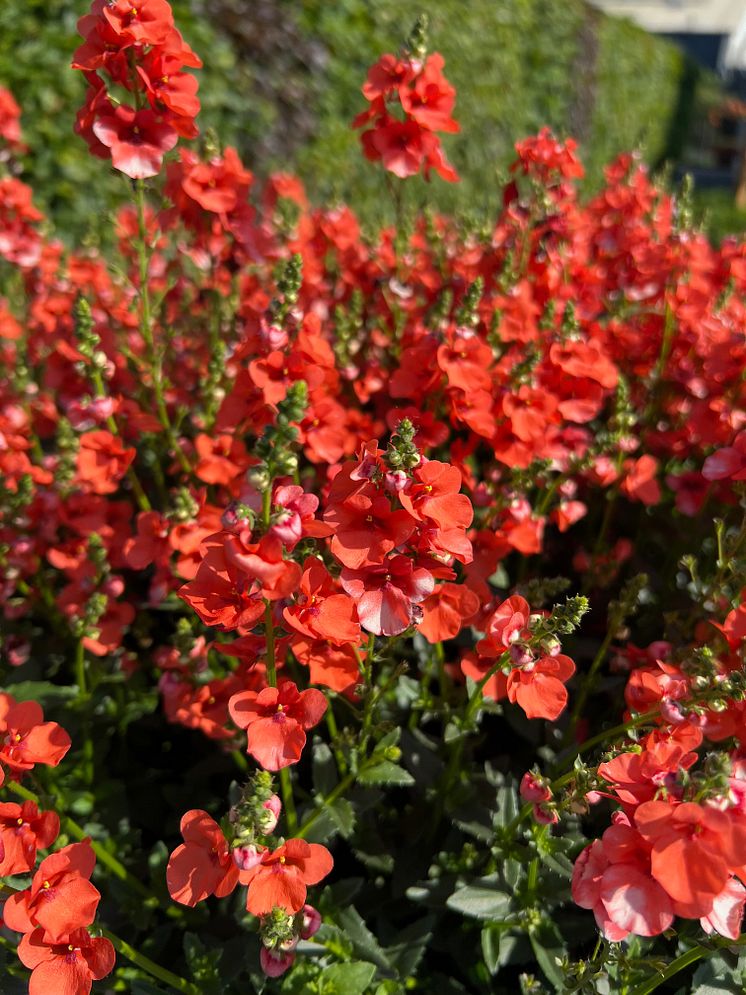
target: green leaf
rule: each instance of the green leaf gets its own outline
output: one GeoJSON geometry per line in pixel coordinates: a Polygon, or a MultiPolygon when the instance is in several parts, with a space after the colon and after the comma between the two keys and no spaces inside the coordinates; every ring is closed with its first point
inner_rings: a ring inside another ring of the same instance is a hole
{"type": "Polygon", "coordinates": [[[332,752],[327,744],[316,738],[313,747],[313,782],[314,790],[323,797],[329,795],[338,782],[338,776],[332,752]]]}
{"type": "Polygon", "coordinates": [[[378,785],[411,786],[416,782],[410,773],[391,761],[384,760],[370,767],[363,769],[358,777],[358,783],[365,785],[378,785]]]}
{"type": "Polygon", "coordinates": [[[493,924],[484,927],[481,932],[481,946],[483,959],[486,967],[491,975],[495,975],[499,969],[500,965],[500,944],[501,930],[493,924]]]}
{"type": "Polygon", "coordinates": [[[491,876],[486,878],[479,879],[474,883],[455,891],[447,900],[446,904],[449,908],[466,916],[479,919],[494,919],[499,920],[505,917],[510,909],[511,901],[511,896],[497,886],[497,876],[491,876]]]}
{"type": "Polygon", "coordinates": [[[78,696],[78,689],[73,686],[60,686],[43,681],[21,681],[17,683],[10,683],[5,685],[5,690],[20,702],[35,701],[42,703],[48,701],[72,699],[78,696]]]}
{"type": "Polygon", "coordinates": [[[338,912],[335,918],[337,924],[343,931],[352,944],[356,954],[371,962],[389,974],[392,973],[392,966],[385,952],[380,946],[376,938],[367,927],[364,921],[353,905],[338,912]]]}
{"type": "Polygon", "coordinates": [[[557,991],[563,991],[565,987],[565,976],[557,962],[566,952],[563,939],[556,925],[545,920],[537,929],[531,931],[529,935],[530,941],[538,963],[547,978],[557,991]]]}
{"type": "Polygon", "coordinates": [[[352,962],[344,964],[335,964],[324,969],[318,977],[318,988],[320,995],[365,995],[366,990],[373,980],[376,969],[374,965],[366,962],[352,962]]]}

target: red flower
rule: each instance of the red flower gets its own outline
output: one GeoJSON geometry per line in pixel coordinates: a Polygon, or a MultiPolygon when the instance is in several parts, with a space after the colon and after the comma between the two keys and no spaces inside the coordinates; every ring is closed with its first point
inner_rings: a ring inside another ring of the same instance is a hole
{"type": "Polygon", "coordinates": [[[364,570],[355,571],[344,568],[340,578],[345,591],[354,598],[360,623],[367,631],[376,635],[392,636],[397,635],[421,619],[421,611],[416,607],[433,592],[435,581],[433,576],[427,569],[415,566],[411,559],[402,555],[394,555],[379,566],[371,566],[364,570]]]}
{"type": "Polygon", "coordinates": [[[29,995],[50,995],[57,992],[66,995],[89,995],[93,980],[101,980],[112,971],[115,963],[115,951],[110,941],[104,937],[92,938],[86,929],[74,930],[57,942],[50,941],[42,929],[37,929],[23,936],[18,947],[18,955],[22,963],[32,971],[29,987],[29,995]]]}
{"type": "Polygon", "coordinates": [[[618,942],[632,933],[642,936],[655,936],[667,930],[674,918],[674,905],[663,886],[651,877],[649,850],[640,834],[626,823],[622,815],[619,822],[607,829],[601,840],[597,840],[583,850],[576,862],[572,880],[572,898],[581,907],[593,910],[597,923],[607,940],[618,942]]]}
{"type": "Polygon", "coordinates": [[[473,511],[471,502],[467,496],[460,493],[462,481],[461,474],[457,467],[436,461],[428,461],[415,469],[411,482],[400,494],[401,505],[419,521],[430,519],[442,530],[465,529],[471,525],[473,518],[473,511]]]}
{"type": "Polygon", "coordinates": [[[705,459],[702,471],[703,476],[710,481],[719,480],[728,478],[737,481],[746,480],[746,432],[740,432],[736,437],[732,446],[722,448],[713,453],[705,459]]]}
{"type": "Polygon", "coordinates": [[[402,107],[407,114],[422,127],[431,131],[456,132],[460,131],[458,123],[451,116],[455,103],[456,91],[443,75],[444,57],[438,52],[429,55],[421,71],[411,83],[405,80],[399,85],[398,91],[402,107]]]}
{"type": "Polygon", "coordinates": [[[487,621],[485,638],[477,644],[477,650],[480,656],[494,658],[500,655],[514,644],[529,635],[528,628],[531,611],[529,604],[524,598],[518,595],[513,595],[498,605],[487,621]]]}
{"type": "MultiPolygon", "coordinates": [[[[320,685],[341,693],[351,690],[358,681],[360,674],[359,664],[353,646],[348,643],[338,647],[331,647],[327,641],[310,641],[299,636],[291,638],[291,648],[298,662],[309,667],[311,683],[320,685]]],[[[359,655],[364,658],[365,652],[360,650],[359,655]]]]}
{"type": "Polygon", "coordinates": [[[513,669],[507,678],[507,694],[510,701],[519,705],[530,719],[534,718],[557,719],[567,704],[568,694],[564,684],[575,672],[575,665],[569,657],[560,654],[555,656],[544,656],[538,660],[513,669]]]}
{"type": "Polygon", "coordinates": [[[70,735],[55,722],[44,722],[41,706],[35,702],[16,703],[10,695],[0,692],[0,765],[6,765],[14,772],[31,770],[36,762],[56,767],[71,747],[70,735]]]}
{"type": "Polygon", "coordinates": [[[177,902],[192,907],[212,894],[221,899],[231,893],[238,881],[238,871],[229,846],[219,826],[204,810],[191,810],[182,817],[180,828],[184,843],[176,848],[169,859],[166,876],[170,895],[177,902]]]}
{"type": "Polygon", "coordinates": [[[134,179],[142,179],[154,176],[160,172],[164,155],[176,145],[178,138],[176,130],[149,109],[137,111],[125,105],[118,105],[112,113],[103,115],[93,123],[92,130],[100,142],[111,151],[112,166],[134,179]]]}
{"type": "Polygon", "coordinates": [[[101,12],[111,28],[124,44],[151,45],[162,45],[174,30],[173,14],[169,3],[164,0],[109,0],[101,8],[101,12]]]}
{"type": "Polygon", "coordinates": [[[134,448],[124,449],[119,439],[106,430],[98,430],[83,434],[80,439],[80,447],[77,459],[78,480],[87,485],[90,491],[97,494],[110,494],[116,491],[121,480],[134,459],[136,452],[134,448]]]}
{"type": "Polygon", "coordinates": [[[622,493],[632,500],[637,500],[648,506],[657,504],[661,498],[661,492],[656,476],[658,469],[658,462],[653,456],[644,455],[635,461],[628,461],[625,465],[626,475],[621,486],[622,493]]]}
{"type": "Polygon", "coordinates": [[[180,588],[178,595],[194,609],[206,625],[219,625],[225,630],[253,627],[264,613],[265,608],[264,599],[275,600],[289,596],[297,585],[301,571],[297,563],[282,558],[282,546],[276,538],[266,536],[257,544],[246,545],[233,533],[219,532],[203,542],[206,552],[200,563],[195,579],[180,588]]]}
{"type": "Polygon", "coordinates": [[[123,556],[127,566],[134,570],[143,570],[154,562],[161,564],[168,561],[171,551],[169,540],[169,523],[160,513],[152,511],[138,513],[137,520],[137,534],[125,541],[123,549],[123,556]]]}
{"type": "Polygon", "coordinates": [[[271,853],[267,851],[263,854],[261,862],[249,871],[241,872],[241,883],[249,885],[247,897],[247,911],[256,916],[268,915],[273,908],[280,907],[293,914],[301,910],[305,904],[308,885],[316,884],[329,874],[333,866],[331,854],[323,845],[310,844],[300,839],[291,839],[271,853]]]}
{"type": "Polygon", "coordinates": [[[637,807],[634,819],[639,832],[651,845],[651,873],[675,901],[677,914],[692,917],[706,916],[711,912],[715,898],[723,891],[732,869],[741,866],[746,848],[746,821],[731,813],[693,803],[672,804],[662,801],[648,801],[637,807]]]}
{"type": "MultiPolygon", "coordinates": [[[[330,495],[330,505],[324,513],[324,521],[336,530],[331,542],[331,551],[341,563],[354,570],[382,563],[386,555],[410,537],[415,527],[415,521],[406,510],[392,511],[389,499],[370,485],[363,484],[360,489],[347,496],[342,503],[334,504],[330,495]]],[[[335,480],[335,486],[343,473],[349,474],[345,467],[335,480]]]]}
{"type": "Polygon", "coordinates": [[[324,695],[316,689],[310,689],[300,692],[292,681],[283,681],[277,688],[268,687],[259,692],[245,691],[233,696],[228,704],[231,718],[240,728],[247,729],[247,750],[266,770],[275,771],[299,761],[306,739],[305,731],[316,725],[324,715],[327,705],[324,695]]]}
{"type": "Polygon", "coordinates": [[[89,925],[93,922],[101,893],[88,881],[95,865],[95,856],[88,840],[80,843],[70,844],[42,861],[33,878],[30,887],[9,897],[4,905],[3,918],[8,927],[19,932],[30,933],[39,925],[45,930],[45,937],[52,943],[62,942],[71,931],[89,925]]]}
{"type": "Polygon", "coordinates": [[[33,802],[25,801],[22,805],[10,802],[0,804],[0,845],[4,850],[4,855],[0,861],[0,878],[16,874],[24,874],[33,870],[36,862],[37,849],[46,849],[53,843],[59,833],[60,821],[58,815],[51,811],[40,811],[33,802]]]}
{"type": "Polygon", "coordinates": [[[480,610],[480,599],[474,591],[462,584],[442,583],[437,586],[432,594],[422,602],[423,619],[417,630],[432,644],[436,644],[444,640],[454,638],[465,624],[480,610]]]}
{"type": "Polygon", "coordinates": [[[328,641],[335,645],[347,643],[358,643],[360,639],[360,626],[356,615],[354,602],[349,596],[338,591],[330,575],[320,560],[310,556],[304,563],[304,571],[300,581],[300,591],[294,603],[283,610],[283,617],[289,626],[308,638],[328,641]]]}

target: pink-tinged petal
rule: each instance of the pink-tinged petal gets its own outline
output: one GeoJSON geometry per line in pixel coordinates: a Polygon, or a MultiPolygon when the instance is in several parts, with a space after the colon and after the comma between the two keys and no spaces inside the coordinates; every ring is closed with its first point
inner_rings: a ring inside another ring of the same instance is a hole
{"type": "Polygon", "coordinates": [[[746,888],[735,878],[731,878],[722,891],[714,900],[712,911],[706,916],[699,919],[704,930],[709,933],[713,931],[727,938],[736,940],[740,937],[741,926],[746,898],[746,888]]]}
{"type": "Polygon", "coordinates": [[[704,462],[702,473],[705,479],[712,481],[728,478],[742,470],[746,462],[743,454],[731,447],[725,447],[710,455],[704,462]]]}
{"type": "Polygon", "coordinates": [[[410,624],[410,599],[406,597],[400,589],[389,586],[388,590],[383,589],[366,592],[357,604],[358,616],[362,626],[370,633],[377,635],[393,636],[402,633],[410,624]]]}
{"type": "Polygon", "coordinates": [[[633,865],[629,864],[616,864],[606,869],[602,875],[601,888],[601,899],[611,921],[620,928],[640,936],[656,936],[668,929],[674,918],[673,907],[670,897],[657,882],[633,865]]]}
{"type": "Polygon", "coordinates": [[[595,840],[580,853],[574,865],[571,888],[573,901],[582,908],[593,909],[600,899],[601,887],[601,881],[604,870],[608,867],[608,861],[604,853],[603,845],[600,840],[595,840]]]}

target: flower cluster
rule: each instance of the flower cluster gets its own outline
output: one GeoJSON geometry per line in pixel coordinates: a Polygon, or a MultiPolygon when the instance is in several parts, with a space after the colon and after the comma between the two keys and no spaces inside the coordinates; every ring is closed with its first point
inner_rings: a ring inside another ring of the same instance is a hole
{"type": "MultiPolygon", "coordinates": [[[[9,929],[23,934],[17,950],[21,962],[32,971],[29,988],[30,995],[40,995],[59,990],[81,995],[89,995],[93,980],[102,979],[113,970],[115,957],[114,950],[109,939],[90,935],[88,927],[93,923],[101,895],[90,880],[97,859],[88,839],[65,846],[43,859],[36,868],[38,850],[47,850],[56,841],[60,831],[60,817],[53,811],[40,810],[35,801],[26,800],[22,803],[0,802],[0,877],[33,874],[30,885],[22,890],[13,890],[2,907],[3,924],[9,929]]],[[[39,765],[57,766],[71,747],[69,735],[55,722],[44,722],[41,707],[35,702],[18,702],[3,692],[0,697],[1,772],[6,772],[15,784],[39,765]]]]}
{"type": "Polygon", "coordinates": [[[331,854],[324,846],[292,838],[273,847],[269,843],[279,821],[281,801],[273,792],[271,778],[259,771],[245,788],[240,799],[220,826],[203,810],[186,812],[181,821],[181,832],[184,842],[171,855],[167,870],[167,883],[172,898],[181,904],[192,906],[212,895],[222,899],[231,894],[238,883],[248,886],[245,909],[259,920],[262,939],[261,967],[268,976],[277,977],[293,965],[295,947],[299,939],[308,939],[322,925],[319,913],[306,902],[308,886],[316,884],[329,874],[333,865],[331,854]]]}
{"type": "Polygon", "coordinates": [[[437,132],[454,133],[459,131],[459,125],[452,117],[456,92],[443,73],[444,60],[440,52],[426,55],[422,26],[418,25],[401,58],[387,52],[370,69],[362,91],[370,106],[355,118],[353,127],[366,129],[360,134],[365,157],[374,162],[380,162],[387,171],[402,179],[422,173],[428,180],[433,170],[447,182],[457,182],[460,177],[446,158],[437,132]]]}
{"type": "Polygon", "coordinates": [[[152,177],[160,172],[164,155],[175,147],[179,136],[189,139],[198,135],[195,120],[200,108],[197,79],[184,68],[201,68],[202,62],[185,42],[174,24],[173,13],[167,0],[114,0],[93,0],[90,13],[80,20],[78,27],[84,41],[75,52],[72,66],[84,73],[88,86],[85,103],[78,113],[75,130],[87,143],[92,154],[111,161],[113,167],[134,179],[152,177]],[[115,89],[125,90],[124,100],[115,99],[115,89]]]}
{"type": "MultiPolygon", "coordinates": [[[[578,148],[544,130],[520,143],[498,216],[480,228],[434,213],[365,236],[351,207],[314,208],[297,178],[279,173],[259,182],[232,148],[167,152],[196,133],[198,59],[181,38],[166,0],[94,0],[74,62],[91,85],[76,128],[96,153],[139,182],[116,218],[117,267],[95,250],[69,251],[50,236],[29,188],[14,176],[0,176],[0,655],[11,694],[0,693],[0,773],[19,801],[0,802],[0,875],[33,875],[5,901],[3,923],[24,934],[18,950],[35,994],[60,989],[83,995],[114,966],[110,941],[91,930],[101,896],[91,881],[95,854],[155,917],[161,900],[123,866],[155,829],[135,807],[117,825],[106,800],[129,794],[114,779],[97,799],[97,779],[143,766],[129,754],[149,731],[168,744],[155,794],[170,818],[149,859],[175,903],[192,908],[246,891],[236,925],[269,978],[293,969],[316,990],[362,987],[361,976],[441,991],[444,976],[423,957],[429,938],[447,950],[456,913],[483,920],[478,968],[457,985],[483,989],[500,965],[541,947],[566,897],[558,873],[610,943],[666,933],[678,917],[735,940],[744,908],[746,528],[735,523],[746,473],[746,246],[732,239],[716,247],[687,224],[686,201],[658,187],[634,155],[618,157],[595,196],[580,200],[578,148]],[[29,686],[70,711],[76,761],[63,779],[54,770],[71,748],[70,736],[29,697],[29,686]],[[55,792],[91,818],[87,829],[44,807],[55,792]],[[382,948],[348,897],[354,891],[384,936],[408,938],[382,948]],[[62,832],[76,840],[35,864],[62,832]],[[38,797],[18,782],[35,769],[38,797]]],[[[401,178],[433,170],[454,180],[437,134],[454,131],[454,91],[417,33],[402,57],[384,56],[368,75],[364,152],[401,178]]],[[[214,958],[185,943],[193,985],[121,942],[133,968],[179,990],[226,990],[214,958]]],[[[635,990],[639,957],[606,962],[618,990],[635,990]]],[[[574,966],[543,949],[538,963],[558,990],[574,966]]],[[[168,905],[168,955],[182,915],[210,930],[209,916],[168,905]]],[[[16,139],[14,104],[0,101],[0,135],[10,148],[16,139]]],[[[225,938],[224,902],[213,938],[225,938]]]]}

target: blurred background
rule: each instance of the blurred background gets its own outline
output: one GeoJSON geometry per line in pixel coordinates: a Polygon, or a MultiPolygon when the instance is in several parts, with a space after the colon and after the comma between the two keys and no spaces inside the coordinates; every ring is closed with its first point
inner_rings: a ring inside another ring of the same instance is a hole
{"type": "MultiPolygon", "coordinates": [[[[458,89],[456,112],[462,133],[446,138],[445,149],[462,176],[462,184],[414,182],[412,198],[481,219],[499,204],[499,188],[516,141],[545,125],[580,142],[589,194],[601,184],[604,165],[622,150],[640,149],[654,170],[664,170],[674,185],[686,171],[695,177],[695,212],[716,239],[746,227],[746,0],[439,0],[412,3],[401,0],[172,0],[177,26],[206,64],[200,74],[201,128],[238,147],[246,164],[260,177],[276,169],[298,172],[315,201],[346,200],[367,222],[379,222],[389,198],[381,196],[382,174],[363,159],[349,121],[365,105],[359,90],[369,65],[384,51],[396,51],[423,9],[430,17],[430,47],[445,54],[447,76],[458,89]]],[[[28,150],[22,174],[64,238],[96,240],[106,225],[107,213],[122,195],[122,178],[90,156],[71,128],[85,88],[82,75],[67,68],[77,44],[76,21],[89,9],[85,0],[0,0],[0,83],[10,88],[23,111],[22,123],[28,150]]]]}

